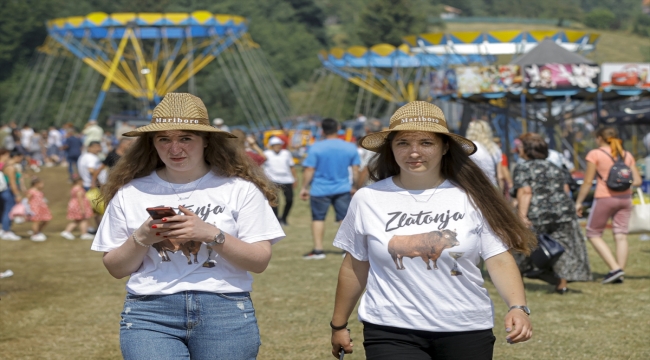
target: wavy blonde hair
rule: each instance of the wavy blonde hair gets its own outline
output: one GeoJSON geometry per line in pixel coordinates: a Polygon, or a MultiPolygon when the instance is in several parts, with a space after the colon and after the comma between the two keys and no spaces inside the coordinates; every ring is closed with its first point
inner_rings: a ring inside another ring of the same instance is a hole
{"type": "MultiPolygon", "coordinates": [[[[254,163],[246,153],[238,145],[238,138],[228,138],[216,132],[204,132],[186,131],[203,138],[207,146],[204,150],[204,159],[211,167],[215,174],[226,177],[238,177],[251,182],[259,188],[272,206],[277,205],[278,200],[276,187],[266,176],[260,166],[254,163]]],[[[102,188],[101,200],[108,204],[118,190],[133,180],[150,175],[153,171],[165,167],[153,144],[154,132],[149,132],[139,137],[111,170],[107,182],[102,188]]]]}
{"type": "Polygon", "coordinates": [[[481,120],[477,120],[470,122],[468,128],[466,132],[466,138],[474,142],[479,143],[485,147],[491,155],[494,155],[500,150],[498,145],[493,141],[493,134],[492,129],[490,125],[487,121],[481,120]]]}

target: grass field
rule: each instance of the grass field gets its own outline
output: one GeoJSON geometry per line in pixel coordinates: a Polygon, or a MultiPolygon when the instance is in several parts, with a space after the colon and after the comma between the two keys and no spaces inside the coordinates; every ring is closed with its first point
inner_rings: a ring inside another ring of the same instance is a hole
{"type": "MultiPolygon", "coordinates": [[[[89,250],[91,241],[67,241],[57,235],[66,224],[65,211],[69,191],[64,168],[45,169],[39,176],[45,180],[45,188],[55,219],[45,231],[49,238],[45,243],[0,241],[0,270],[13,269],[15,276],[0,280],[0,359],[120,359],[118,334],[125,280],[114,280],[101,264],[101,254],[89,250]]],[[[602,285],[598,282],[569,284],[574,292],[564,296],[553,294],[550,286],[540,282],[526,280],[528,301],[533,313],[531,317],[535,330],[532,340],[525,344],[507,345],[501,323],[506,308],[490,283],[485,282],[496,306],[496,333],[495,359],[650,359],[650,241],[640,242],[638,236],[630,236],[630,258],[624,285],[602,285]]],[[[300,256],[310,249],[309,211],[306,203],[298,200],[289,219],[290,226],[286,228],[287,238],[274,246],[274,255],[268,270],[255,277],[253,296],[263,341],[258,359],[330,359],[329,326],[340,256],[332,254],[322,261],[303,261],[300,256]]],[[[356,351],[345,359],[363,359],[361,327],[354,315],[350,322],[356,351]]],[[[607,272],[604,264],[589,247],[595,279],[599,279],[607,272]]],[[[332,223],[326,235],[326,249],[335,250],[330,244],[336,229],[332,223]]],[[[19,235],[27,236],[28,224],[14,227],[19,235]]]]}

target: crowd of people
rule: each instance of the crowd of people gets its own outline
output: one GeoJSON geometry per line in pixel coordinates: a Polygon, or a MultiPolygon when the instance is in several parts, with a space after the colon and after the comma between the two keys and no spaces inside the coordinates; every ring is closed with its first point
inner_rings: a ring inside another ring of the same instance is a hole
{"type": "Polygon", "coordinates": [[[47,241],[47,237],[42,231],[52,218],[52,214],[42,190],[46,184],[37,175],[43,167],[62,166],[67,167],[71,186],[67,217],[70,222],[60,234],[64,239],[73,240],[77,237],[71,233],[78,227],[80,231],[80,239],[91,241],[94,237],[90,222],[94,217],[95,229],[101,221],[101,212],[94,209],[89,192],[93,189],[96,191],[106,182],[108,169],[113,166],[132,142],[127,138],[117,141],[113,135],[98,125],[96,121],[90,120],[80,132],[71,124],[66,124],[59,128],[52,126],[47,130],[36,131],[27,125],[20,128],[13,122],[3,125],[0,131],[0,170],[4,175],[0,184],[2,227],[0,239],[12,241],[22,240],[12,229],[12,223],[17,222],[31,221],[30,240],[37,242],[47,241]]]}
{"type": "Polygon", "coordinates": [[[313,247],[303,258],[310,261],[324,259],[325,214],[333,207],[338,230],[333,242],[343,256],[330,328],[333,356],[354,351],[347,324],[357,302],[359,320],[363,323],[364,347],[368,359],[491,359],[494,343],[494,306],[483,284],[483,266],[508,309],[503,322],[508,343],[528,341],[533,333],[521,275],[551,283],[558,295],[570,293],[569,282],[593,280],[586,243],[587,238],[610,269],[601,283],[623,283],[628,252],[626,234],[631,208],[631,187],[642,184],[633,156],[625,150],[614,128],[604,126],[594,134],[599,147],[589,152],[583,186],[571,189],[570,164],[537,133],[524,133],[513,143],[517,161],[511,167],[487,120],[471,121],[465,137],[450,132],[440,107],[418,100],[400,107],[392,116],[386,129],[360,115],[356,121],[374,125],[356,144],[340,140],[341,123],[333,119],[321,120],[322,140],[313,143],[300,163],[295,161],[286,135],[271,136],[262,148],[254,137],[238,129],[230,130],[221,118],[210,121],[202,100],[190,94],[169,93],[153,111],[151,123],[115,138],[91,120],[81,132],[68,125],[39,132],[9,124],[2,127],[0,157],[3,240],[21,240],[11,229],[12,223],[27,216],[32,223],[31,241],[46,241],[43,230],[53,217],[43,193],[44,181],[33,175],[43,166],[68,166],[71,187],[67,216],[69,222],[60,236],[72,241],[77,227],[83,239],[94,240],[90,249],[104,253],[103,264],[114,278],[129,277],[120,326],[120,348],[125,359],[214,356],[232,359],[255,359],[261,342],[251,297],[252,273],[262,273],[271,261],[272,245],[285,237],[283,227],[293,224],[290,216],[296,191],[301,200],[309,201],[313,247]],[[550,267],[540,268],[529,257],[542,233],[560,244],[565,251],[550,267]],[[632,179],[627,188],[615,190],[608,185],[611,167],[619,160],[631,169],[632,179]],[[593,179],[597,185],[584,236],[579,222],[593,179]],[[616,244],[616,257],[601,237],[610,217],[616,244]],[[203,314],[200,323],[193,323],[193,313],[203,314]]]}

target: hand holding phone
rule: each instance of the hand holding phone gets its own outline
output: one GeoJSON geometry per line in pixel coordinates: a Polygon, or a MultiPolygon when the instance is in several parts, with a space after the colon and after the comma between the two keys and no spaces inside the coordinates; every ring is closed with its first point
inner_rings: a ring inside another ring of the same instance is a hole
{"type": "Polygon", "coordinates": [[[148,212],[152,219],[157,220],[159,220],[165,217],[169,217],[177,215],[177,213],[170,207],[149,207],[151,208],[146,208],[147,213],[148,212]]]}

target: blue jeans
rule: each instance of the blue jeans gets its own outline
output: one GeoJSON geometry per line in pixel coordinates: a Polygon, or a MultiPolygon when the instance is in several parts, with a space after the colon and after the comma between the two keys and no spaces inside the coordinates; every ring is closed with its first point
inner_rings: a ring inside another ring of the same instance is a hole
{"type": "Polygon", "coordinates": [[[11,190],[8,188],[0,193],[0,197],[2,200],[3,204],[1,222],[2,220],[2,231],[11,231],[11,221],[9,218],[9,213],[16,203],[15,200],[14,195],[11,190]]]}
{"type": "Polygon", "coordinates": [[[69,157],[67,158],[68,166],[68,170],[71,181],[73,178],[73,174],[78,173],[77,163],[79,156],[75,156],[77,157],[69,157]]]}
{"type": "Polygon", "coordinates": [[[244,360],[256,359],[261,342],[254,309],[248,292],[222,294],[194,291],[187,291],[169,295],[135,295],[127,293],[120,323],[120,345],[124,360],[190,359],[194,360],[213,359],[244,360]]]}

